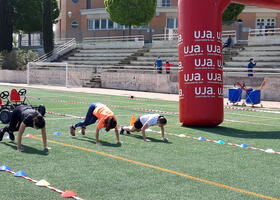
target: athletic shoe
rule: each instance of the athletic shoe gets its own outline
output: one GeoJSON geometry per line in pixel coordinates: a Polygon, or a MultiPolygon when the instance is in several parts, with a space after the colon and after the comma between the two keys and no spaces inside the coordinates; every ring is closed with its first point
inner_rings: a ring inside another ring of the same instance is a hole
{"type": "Polygon", "coordinates": [[[70,134],[73,136],[75,136],[75,132],[76,128],[72,125],[71,127],[70,125],[70,134]]]}
{"type": "Polygon", "coordinates": [[[81,134],[84,135],[85,135],[85,133],[86,127],[81,127],[81,134]]]}
{"type": "Polygon", "coordinates": [[[0,141],[4,140],[3,139],[4,133],[3,129],[0,129],[0,141]]]}
{"type": "Polygon", "coordinates": [[[10,140],[13,141],[15,140],[15,136],[14,136],[13,132],[8,132],[10,140]]]}
{"type": "Polygon", "coordinates": [[[124,130],[125,129],[121,128],[120,133],[122,135],[124,135],[124,130]]]}
{"type": "Polygon", "coordinates": [[[131,134],[130,131],[126,131],[126,134],[131,134]]]}

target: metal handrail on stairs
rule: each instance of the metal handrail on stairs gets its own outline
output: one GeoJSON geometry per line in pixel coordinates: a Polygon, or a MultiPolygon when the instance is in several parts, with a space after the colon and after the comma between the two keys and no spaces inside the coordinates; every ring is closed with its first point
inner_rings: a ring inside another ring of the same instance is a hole
{"type": "Polygon", "coordinates": [[[73,38],[72,39],[55,48],[54,50],[48,53],[41,56],[32,62],[50,62],[55,60],[60,56],[61,56],[70,51],[76,48],[77,44],[76,40],[77,39],[73,38]]]}

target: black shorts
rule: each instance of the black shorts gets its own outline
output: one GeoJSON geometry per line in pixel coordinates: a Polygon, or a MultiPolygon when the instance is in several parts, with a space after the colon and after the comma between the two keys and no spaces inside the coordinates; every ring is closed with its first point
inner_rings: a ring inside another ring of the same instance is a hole
{"type": "Polygon", "coordinates": [[[136,129],[140,129],[144,126],[143,125],[140,120],[140,118],[138,118],[134,124],[134,126],[136,129]]]}

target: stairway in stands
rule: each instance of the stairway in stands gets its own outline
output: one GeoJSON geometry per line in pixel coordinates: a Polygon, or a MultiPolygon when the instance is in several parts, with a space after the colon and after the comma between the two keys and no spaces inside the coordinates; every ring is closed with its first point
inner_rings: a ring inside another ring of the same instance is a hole
{"type": "Polygon", "coordinates": [[[100,72],[105,69],[123,68],[120,66],[130,63],[130,60],[136,59],[136,57],[142,54],[143,49],[135,48],[104,48],[93,46],[85,45],[81,48],[77,49],[71,54],[59,60],[72,64],[78,67],[89,67],[96,68],[95,73],[92,74],[92,79],[87,82],[83,87],[101,87],[100,72]]]}
{"type": "Polygon", "coordinates": [[[228,59],[225,61],[223,69],[224,69],[224,89],[230,88],[235,84],[233,83],[244,81],[247,87],[251,88],[258,89],[266,77],[276,77],[280,75],[280,46],[272,45],[264,45],[260,46],[245,46],[243,47],[228,59]],[[254,77],[247,77],[247,66],[250,58],[254,58],[257,64],[254,68],[254,77]]]}
{"type": "Polygon", "coordinates": [[[280,75],[280,45],[278,46],[274,45],[274,46],[265,45],[267,46],[248,46],[244,47],[235,55],[231,58],[231,60],[226,61],[224,67],[224,71],[229,74],[236,76],[246,77],[247,75],[247,65],[249,61],[250,58],[254,58],[257,63],[256,67],[254,67],[254,72],[255,72],[254,76],[257,77],[271,76],[280,75]]]}
{"type": "MultiPolygon", "coordinates": [[[[118,72],[122,71],[129,72],[127,71],[133,72],[141,70],[144,73],[155,73],[154,63],[159,55],[164,62],[168,61],[174,64],[174,68],[171,69],[171,73],[177,73],[178,59],[177,43],[175,42],[168,45],[164,44],[160,45],[156,45],[144,48],[106,48],[85,46],[82,48],[78,49],[64,60],[71,64],[75,64],[77,66],[85,66],[98,68],[92,76],[93,77],[84,87],[100,87],[100,72],[103,70],[108,70],[118,72]]],[[[249,86],[256,87],[261,84],[265,76],[280,76],[280,46],[252,46],[236,45],[233,47],[223,49],[224,69],[224,82],[225,88],[230,87],[237,81],[243,81],[247,82],[249,86]],[[247,77],[247,63],[250,58],[255,58],[257,62],[257,65],[254,70],[256,72],[253,78],[247,77]]]]}

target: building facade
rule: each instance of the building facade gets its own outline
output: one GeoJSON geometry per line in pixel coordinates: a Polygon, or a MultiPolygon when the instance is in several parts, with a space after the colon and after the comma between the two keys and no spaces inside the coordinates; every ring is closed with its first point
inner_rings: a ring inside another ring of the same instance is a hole
{"type": "MultiPolygon", "coordinates": [[[[129,36],[129,28],[111,21],[108,14],[105,10],[104,5],[104,0],[59,0],[59,6],[61,11],[58,23],[55,26],[55,35],[57,39],[72,38],[74,37],[78,40],[82,40],[89,37],[101,37],[124,36],[129,36]]],[[[132,27],[131,35],[144,35],[145,41],[150,41],[153,34],[162,34],[166,33],[171,29],[177,29],[178,25],[178,15],[177,8],[178,0],[157,0],[157,8],[156,13],[149,25],[138,27],[132,27]]],[[[263,29],[268,28],[280,28],[280,11],[250,6],[247,6],[237,19],[242,19],[243,26],[243,30],[247,31],[251,29],[259,28],[263,29]]],[[[224,30],[232,30],[236,29],[236,24],[231,24],[223,27],[224,30]]]]}

